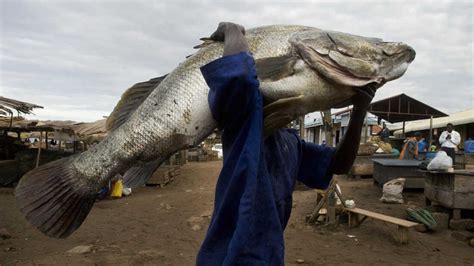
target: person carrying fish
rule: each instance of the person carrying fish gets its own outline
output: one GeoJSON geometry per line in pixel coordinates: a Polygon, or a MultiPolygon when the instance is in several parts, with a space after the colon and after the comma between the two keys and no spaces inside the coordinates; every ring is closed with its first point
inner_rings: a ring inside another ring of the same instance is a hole
{"type": "Polygon", "coordinates": [[[360,134],[367,108],[375,93],[375,88],[370,84],[358,89],[352,100],[354,106],[347,132],[342,140],[336,148],[320,146],[301,140],[293,129],[279,129],[265,137],[263,132],[263,100],[260,92],[254,60],[251,55],[245,37],[245,27],[231,23],[220,23],[216,31],[211,35],[210,39],[224,42],[223,57],[209,63],[200,69],[210,89],[208,100],[212,114],[222,131],[224,162],[216,187],[214,213],[206,236],[197,257],[197,265],[284,265],[284,245],[283,232],[290,216],[292,205],[292,194],[296,179],[313,188],[326,189],[333,175],[347,173],[355,158],[360,140],[360,134]]]}
{"type": "Polygon", "coordinates": [[[107,137],[86,151],[42,165],[26,173],[20,180],[15,190],[17,206],[28,222],[46,235],[55,238],[66,238],[78,229],[91,211],[100,190],[117,174],[123,174],[124,185],[133,188],[143,185],[163,162],[179,150],[198,145],[219,126],[223,129],[224,154],[223,169],[217,185],[214,217],[198,257],[198,264],[224,264],[239,263],[283,264],[283,234],[291,209],[291,194],[296,177],[311,187],[325,188],[333,173],[345,173],[352,163],[358,146],[362,122],[375,90],[403,75],[417,53],[409,46],[400,42],[388,42],[378,39],[298,25],[271,25],[245,30],[240,26],[222,24],[215,34],[196,47],[198,51],[187,58],[168,74],[138,83],[126,90],[106,121],[107,137]],[[301,141],[292,130],[279,129],[299,116],[312,112],[342,107],[354,104],[349,129],[337,148],[322,147],[301,141]]]}

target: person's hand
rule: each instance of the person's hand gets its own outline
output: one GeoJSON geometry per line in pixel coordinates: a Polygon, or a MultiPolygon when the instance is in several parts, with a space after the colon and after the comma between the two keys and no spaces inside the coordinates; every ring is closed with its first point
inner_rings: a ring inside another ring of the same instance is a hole
{"type": "Polygon", "coordinates": [[[356,93],[353,97],[352,100],[354,107],[354,109],[362,110],[366,110],[370,104],[375,94],[377,86],[375,83],[371,83],[359,88],[355,88],[356,93]]]}
{"type": "Polygon", "coordinates": [[[230,22],[220,22],[216,31],[208,38],[215,41],[219,41],[223,42],[225,40],[225,36],[230,33],[241,32],[244,36],[245,34],[245,28],[241,25],[230,22]]]}
{"type": "Polygon", "coordinates": [[[446,140],[450,140],[451,139],[451,135],[449,133],[446,138],[446,140]]]}

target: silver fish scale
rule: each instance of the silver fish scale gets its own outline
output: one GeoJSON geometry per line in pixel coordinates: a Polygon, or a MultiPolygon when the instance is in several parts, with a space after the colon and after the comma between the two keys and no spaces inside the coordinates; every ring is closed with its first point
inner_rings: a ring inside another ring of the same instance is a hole
{"type": "MultiPolygon", "coordinates": [[[[207,102],[208,88],[200,71],[200,67],[220,57],[223,51],[223,43],[215,43],[201,49],[171,72],[130,117],[128,121],[109,135],[105,140],[77,157],[72,163],[75,169],[82,175],[97,182],[99,186],[119,172],[125,170],[139,162],[144,162],[159,158],[165,158],[190,144],[196,144],[209,135],[216,126],[216,122],[212,118],[207,102]]],[[[297,26],[271,26],[247,31],[247,37],[250,48],[255,58],[272,57],[288,53],[290,49],[288,37],[296,31],[308,28],[297,26]]]]}

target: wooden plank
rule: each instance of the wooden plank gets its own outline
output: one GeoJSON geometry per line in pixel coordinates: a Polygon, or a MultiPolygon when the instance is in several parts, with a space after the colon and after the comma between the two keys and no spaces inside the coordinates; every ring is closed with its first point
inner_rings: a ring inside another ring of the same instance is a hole
{"type": "Polygon", "coordinates": [[[412,227],[417,225],[417,223],[416,223],[402,219],[378,213],[373,212],[366,210],[358,208],[354,208],[350,209],[349,208],[345,208],[347,211],[363,215],[380,220],[388,222],[399,225],[399,226],[408,227],[412,227]]]}
{"type": "Polygon", "coordinates": [[[470,170],[474,170],[474,164],[465,164],[465,169],[470,170]]]}

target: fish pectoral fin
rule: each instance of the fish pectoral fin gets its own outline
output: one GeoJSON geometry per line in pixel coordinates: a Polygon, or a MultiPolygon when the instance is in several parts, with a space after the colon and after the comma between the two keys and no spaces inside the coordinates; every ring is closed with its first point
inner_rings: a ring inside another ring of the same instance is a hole
{"type": "Polygon", "coordinates": [[[30,171],[21,178],[19,183],[16,188],[15,194],[17,205],[27,220],[45,234],[51,237],[60,238],[64,238],[71,234],[80,226],[90,211],[95,201],[99,187],[85,177],[78,174],[72,166],[72,160],[76,156],[70,156],[41,166],[30,171]]]}
{"type": "MultiPolygon", "coordinates": [[[[293,41],[292,44],[305,62],[318,73],[328,80],[341,85],[361,87],[372,82],[378,82],[377,78],[362,77],[362,72],[366,75],[370,75],[367,73],[373,73],[375,70],[365,65],[363,71],[361,69],[361,76],[353,75],[358,71],[355,69],[349,69],[348,66],[350,63],[346,57],[344,57],[345,61],[342,60],[343,56],[336,52],[332,52],[331,55],[319,53],[316,49],[313,49],[310,45],[297,41],[293,41]],[[339,59],[339,63],[333,60],[335,59],[339,59]]],[[[356,63],[362,64],[359,59],[356,63]]]]}
{"type": "Polygon", "coordinates": [[[255,61],[257,73],[258,78],[263,81],[267,80],[274,81],[279,80],[294,74],[294,66],[299,58],[289,55],[277,57],[271,57],[256,59],[255,61]]]}
{"type": "Polygon", "coordinates": [[[278,113],[273,113],[264,118],[264,123],[263,128],[264,138],[266,138],[276,131],[277,130],[283,127],[296,118],[290,114],[286,113],[282,113],[276,112],[278,113]]]}
{"type": "Polygon", "coordinates": [[[292,110],[299,109],[303,106],[303,103],[304,95],[298,95],[298,96],[287,98],[280,99],[276,101],[265,106],[264,107],[264,117],[266,117],[273,113],[280,112],[284,109],[286,113],[292,110]]]}
{"type": "Polygon", "coordinates": [[[167,75],[151,79],[148,81],[138,83],[134,85],[128,89],[122,94],[121,98],[117,104],[112,112],[107,119],[106,124],[106,128],[108,131],[112,131],[121,126],[141,104],[149,95],[161,82],[167,75]]]}
{"type": "Polygon", "coordinates": [[[153,161],[149,162],[142,166],[130,168],[123,176],[123,182],[125,186],[131,188],[135,188],[144,185],[146,182],[154,173],[159,167],[162,163],[164,161],[160,159],[153,161]]]}
{"type": "Polygon", "coordinates": [[[276,130],[286,125],[293,120],[299,115],[303,114],[305,111],[302,109],[304,105],[303,101],[304,99],[304,95],[300,95],[295,97],[280,99],[264,107],[264,136],[267,137],[276,130]]]}

